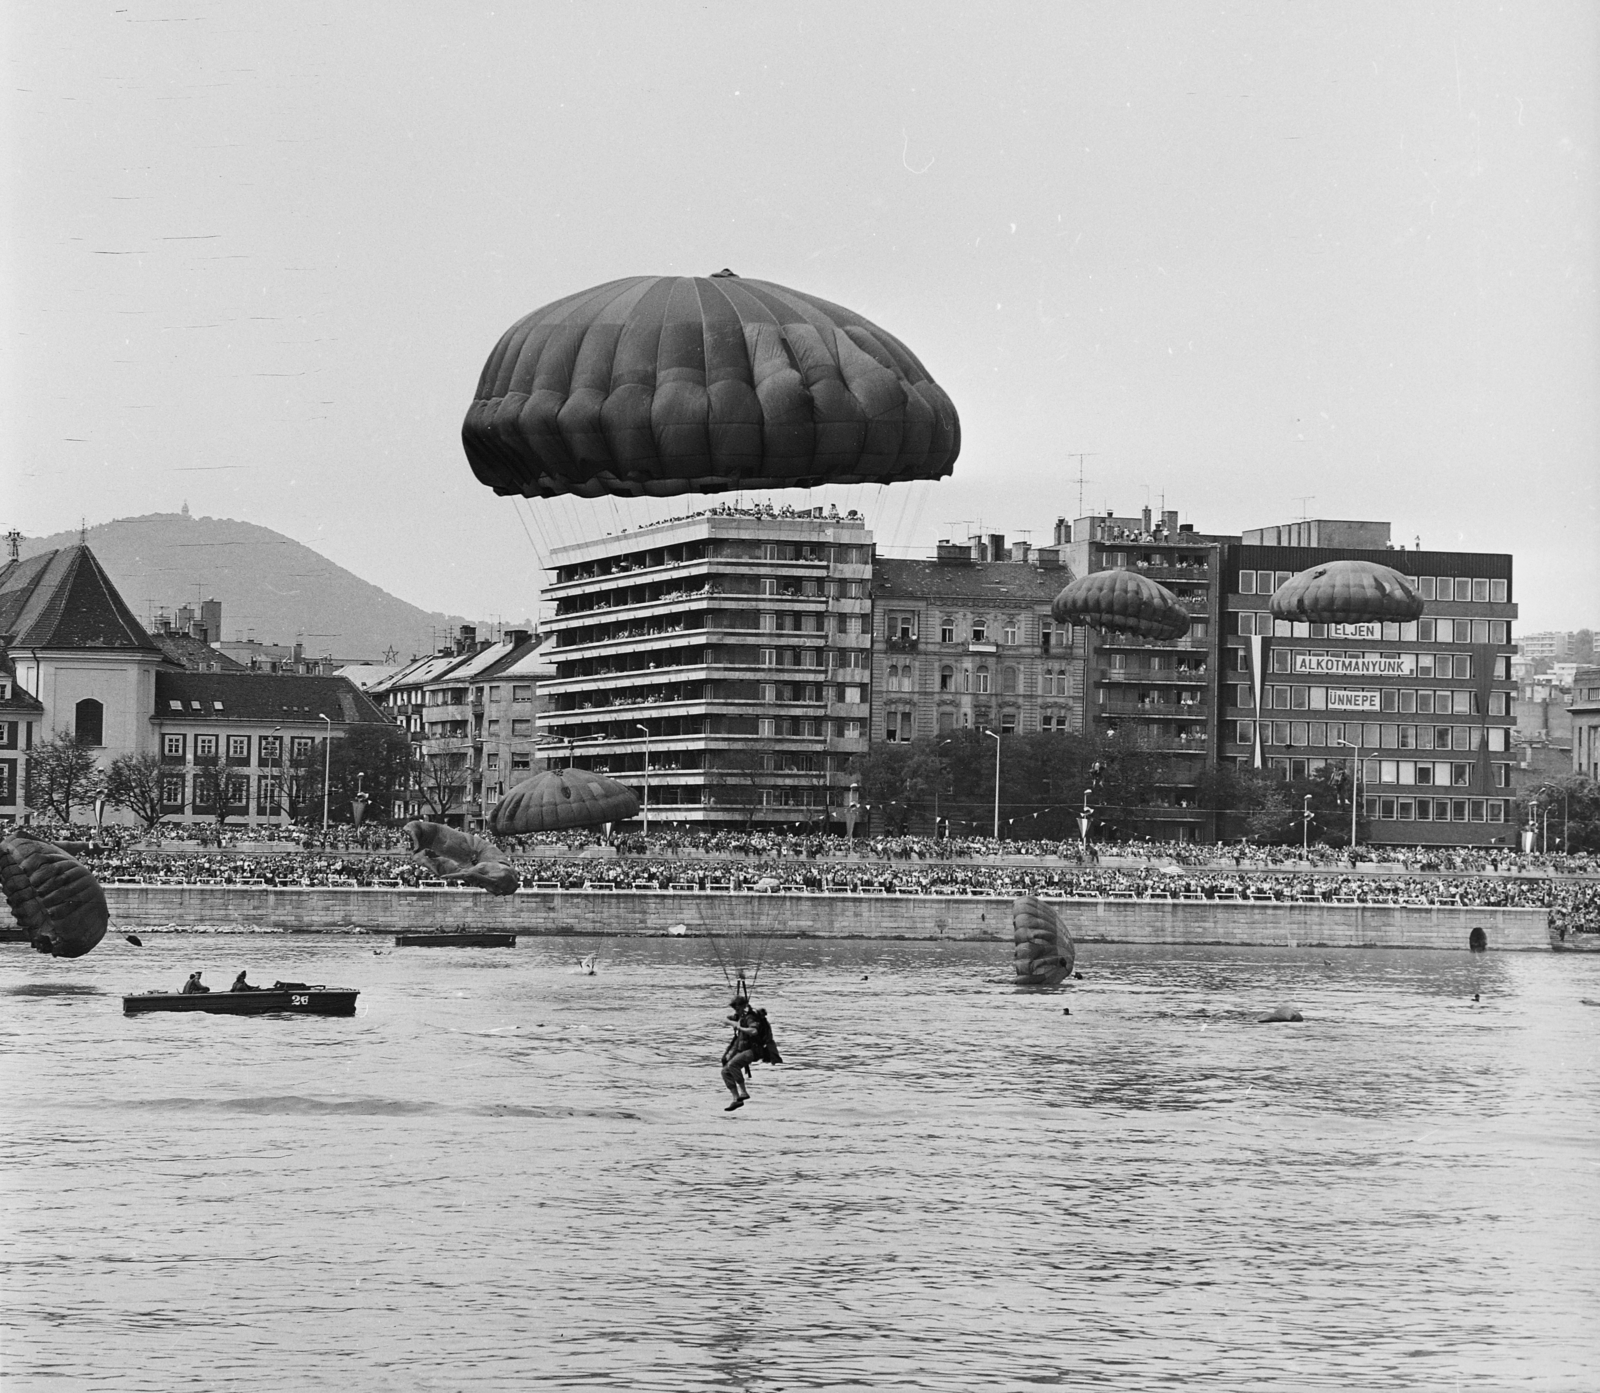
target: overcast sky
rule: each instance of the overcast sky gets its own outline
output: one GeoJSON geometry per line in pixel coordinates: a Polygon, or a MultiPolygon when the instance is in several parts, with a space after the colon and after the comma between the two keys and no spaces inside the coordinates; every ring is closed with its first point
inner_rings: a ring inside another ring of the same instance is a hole
{"type": "Polygon", "coordinates": [[[5,6],[7,185],[3,519],[29,534],[188,506],[277,528],[417,605],[484,617],[533,611],[541,548],[642,517],[625,505],[512,505],[475,483],[458,436],[483,360],[510,322],[558,296],[620,275],[735,270],[847,304],[905,340],[957,403],[964,449],[948,482],[851,495],[891,547],[919,549],[971,525],[1047,541],[1054,518],[1087,509],[1173,506],[1202,530],[1231,531],[1308,516],[1388,519],[1405,545],[1514,552],[1523,629],[1600,626],[1596,135],[1600,124],[1600,6],[1593,4],[1233,4],[645,3],[76,3],[12,0],[5,6]]]}

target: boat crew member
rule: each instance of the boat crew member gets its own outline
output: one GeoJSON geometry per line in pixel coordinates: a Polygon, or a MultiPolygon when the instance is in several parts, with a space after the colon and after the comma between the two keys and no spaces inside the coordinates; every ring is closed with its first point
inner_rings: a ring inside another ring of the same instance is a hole
{"type": "Polygon", "coordinates": [[[733,1012],[729,1019],[733,1025],[733,1035],[723,1055],[721,1074],[724,1084],[733,1095],[733,1100],[725,1110],[732,1111],[742,1106],[750,1095],[744,1084],[744,1078],[751,1063],[759,1058],[759,1022],[746,997],[736,995],[730,1002],[733,1012]]]}
{"type": "Polygon", "coordinates": [[[181,994],[209,994],[210,988],[202,984],[201,980],[202,972],[196,971],[189,976],[181,990],[181,994]]]}
{"type": "Polygon", "coordinates": [[[261,988],[248,983],[246,979],[247,975],[246,969],[241,971],[234,980],[229,990],[233,992],[250,992],[262,990],[261,988]]]}

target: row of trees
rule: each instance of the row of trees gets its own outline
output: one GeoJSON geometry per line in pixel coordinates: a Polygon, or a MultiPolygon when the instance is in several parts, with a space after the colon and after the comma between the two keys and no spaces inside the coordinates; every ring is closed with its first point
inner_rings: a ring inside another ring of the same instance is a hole
{"type": "MultiPolygon", "coordinates": [[[[63,731],[36,744],[28,754],[25,799],[29,806],[68,823],[100,803],[129,811],[146,828],[156,827],[170,811],[165,802],[166,782],[186,768],[166,764],[157,753],[125,754],[100,769],[95,749],[63,731]]],[[[272,812],[286,814],[290,821],[319,818],[325,800],[335,821],[347,822],[359,792],[372,807],[386,811],[413,781],[412,748],[402,732],[354,726],[327,750],[315,747],[299,760],[290,759],[277,771],[278,789],[272,812]]],[[[230,802],[232,781],[240,772],[224,759],[213,757],[192,765],[193,787],[189,791],[194,806],[209,810],[220,827],[240,809],[230,802]]]]}

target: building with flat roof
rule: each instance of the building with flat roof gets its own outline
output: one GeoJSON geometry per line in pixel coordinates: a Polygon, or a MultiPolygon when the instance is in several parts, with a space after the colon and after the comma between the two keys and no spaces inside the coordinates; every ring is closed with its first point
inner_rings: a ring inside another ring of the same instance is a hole
{"type": "Polygon", "coordinates": [[[1398,844],[1516,845],[1512,734],[1515,723],[1511,625],[1516,616],[1510,555],[1332,546],[1266,545],[1248,538],[1284,534],[1287,529],[1260,529],[1225,551],[1223,577],[1225,614],[1220,640],[1221,757],[1245,768],[1271,768],[1297,780],[1359,757],[1362,805],[1371,842],[1398,844]],[[1271,593],[1297,572],[1339,558],[1376,561],[1411,577],[1425,603],[1424,617],[1413,623],[1307,624],[1274,620],[1267,609],[1271,593]]]}
{"type": "Polygon", "coordinates": [[[1600,782],[1600,666],[1586,665],[1578,668],[1574,676],[1570,713],[1572,743],[1572,772],[1600,782]]]}
{"type": "Polygon", "coordinates": [[[606,773],[636,789],[653,825],[820,825],[840,821],[850,785],[849,764],[867,748],[871,704],[872,538],[861,516],[820,509],[718,507],[697,514],[555,549],[544,598],[555,610],[546,621],[553,678],[545,687],[544,732],[574,764],[606,773]]]}

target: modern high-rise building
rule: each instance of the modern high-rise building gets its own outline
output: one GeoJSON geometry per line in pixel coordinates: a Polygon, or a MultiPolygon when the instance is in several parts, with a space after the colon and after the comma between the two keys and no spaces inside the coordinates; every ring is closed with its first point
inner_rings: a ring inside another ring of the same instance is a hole
{"type": "Polygon", "coordinates": [[[554,757],[611,774],[637,791],[653,825],[819,825],[842,822],[850,785],[849,762],[867,749],[871,688],[872,537],[861,516],[814,509],[743,508],[721,505],[698,514],[556,549],[543,599],[554,608],[545,622],[554,677],[546,684],[542,734],[556,742],[554,757]]]}
{"type": "Polygon", "coordinates": [[[1243,768],[1266,768],[1293,778],[1307,777],[1325,765],[1359,762],[1367,841],[1396,844],[1516,845],[1516,810],[1512,795],[1514,702],[1512,622],[1516,616],[1510,555],[1394,549],[1388,546],[1388,523],[1321,523],[1248,531],[1224,553],[1225,620],[1219,642],[1223,715],[1221,756],[1243,768]],[[1311,624],[1274,620],[1267,609],[1271,594],[1295,573],[1337,559],[1369,559],[1411,577],[1425,603],[1424,617],[1412,623],[1311,624]],[[1339,545],[1280,545],[1275,541],[1295,526],[1341,536],[1339,545]]]}

